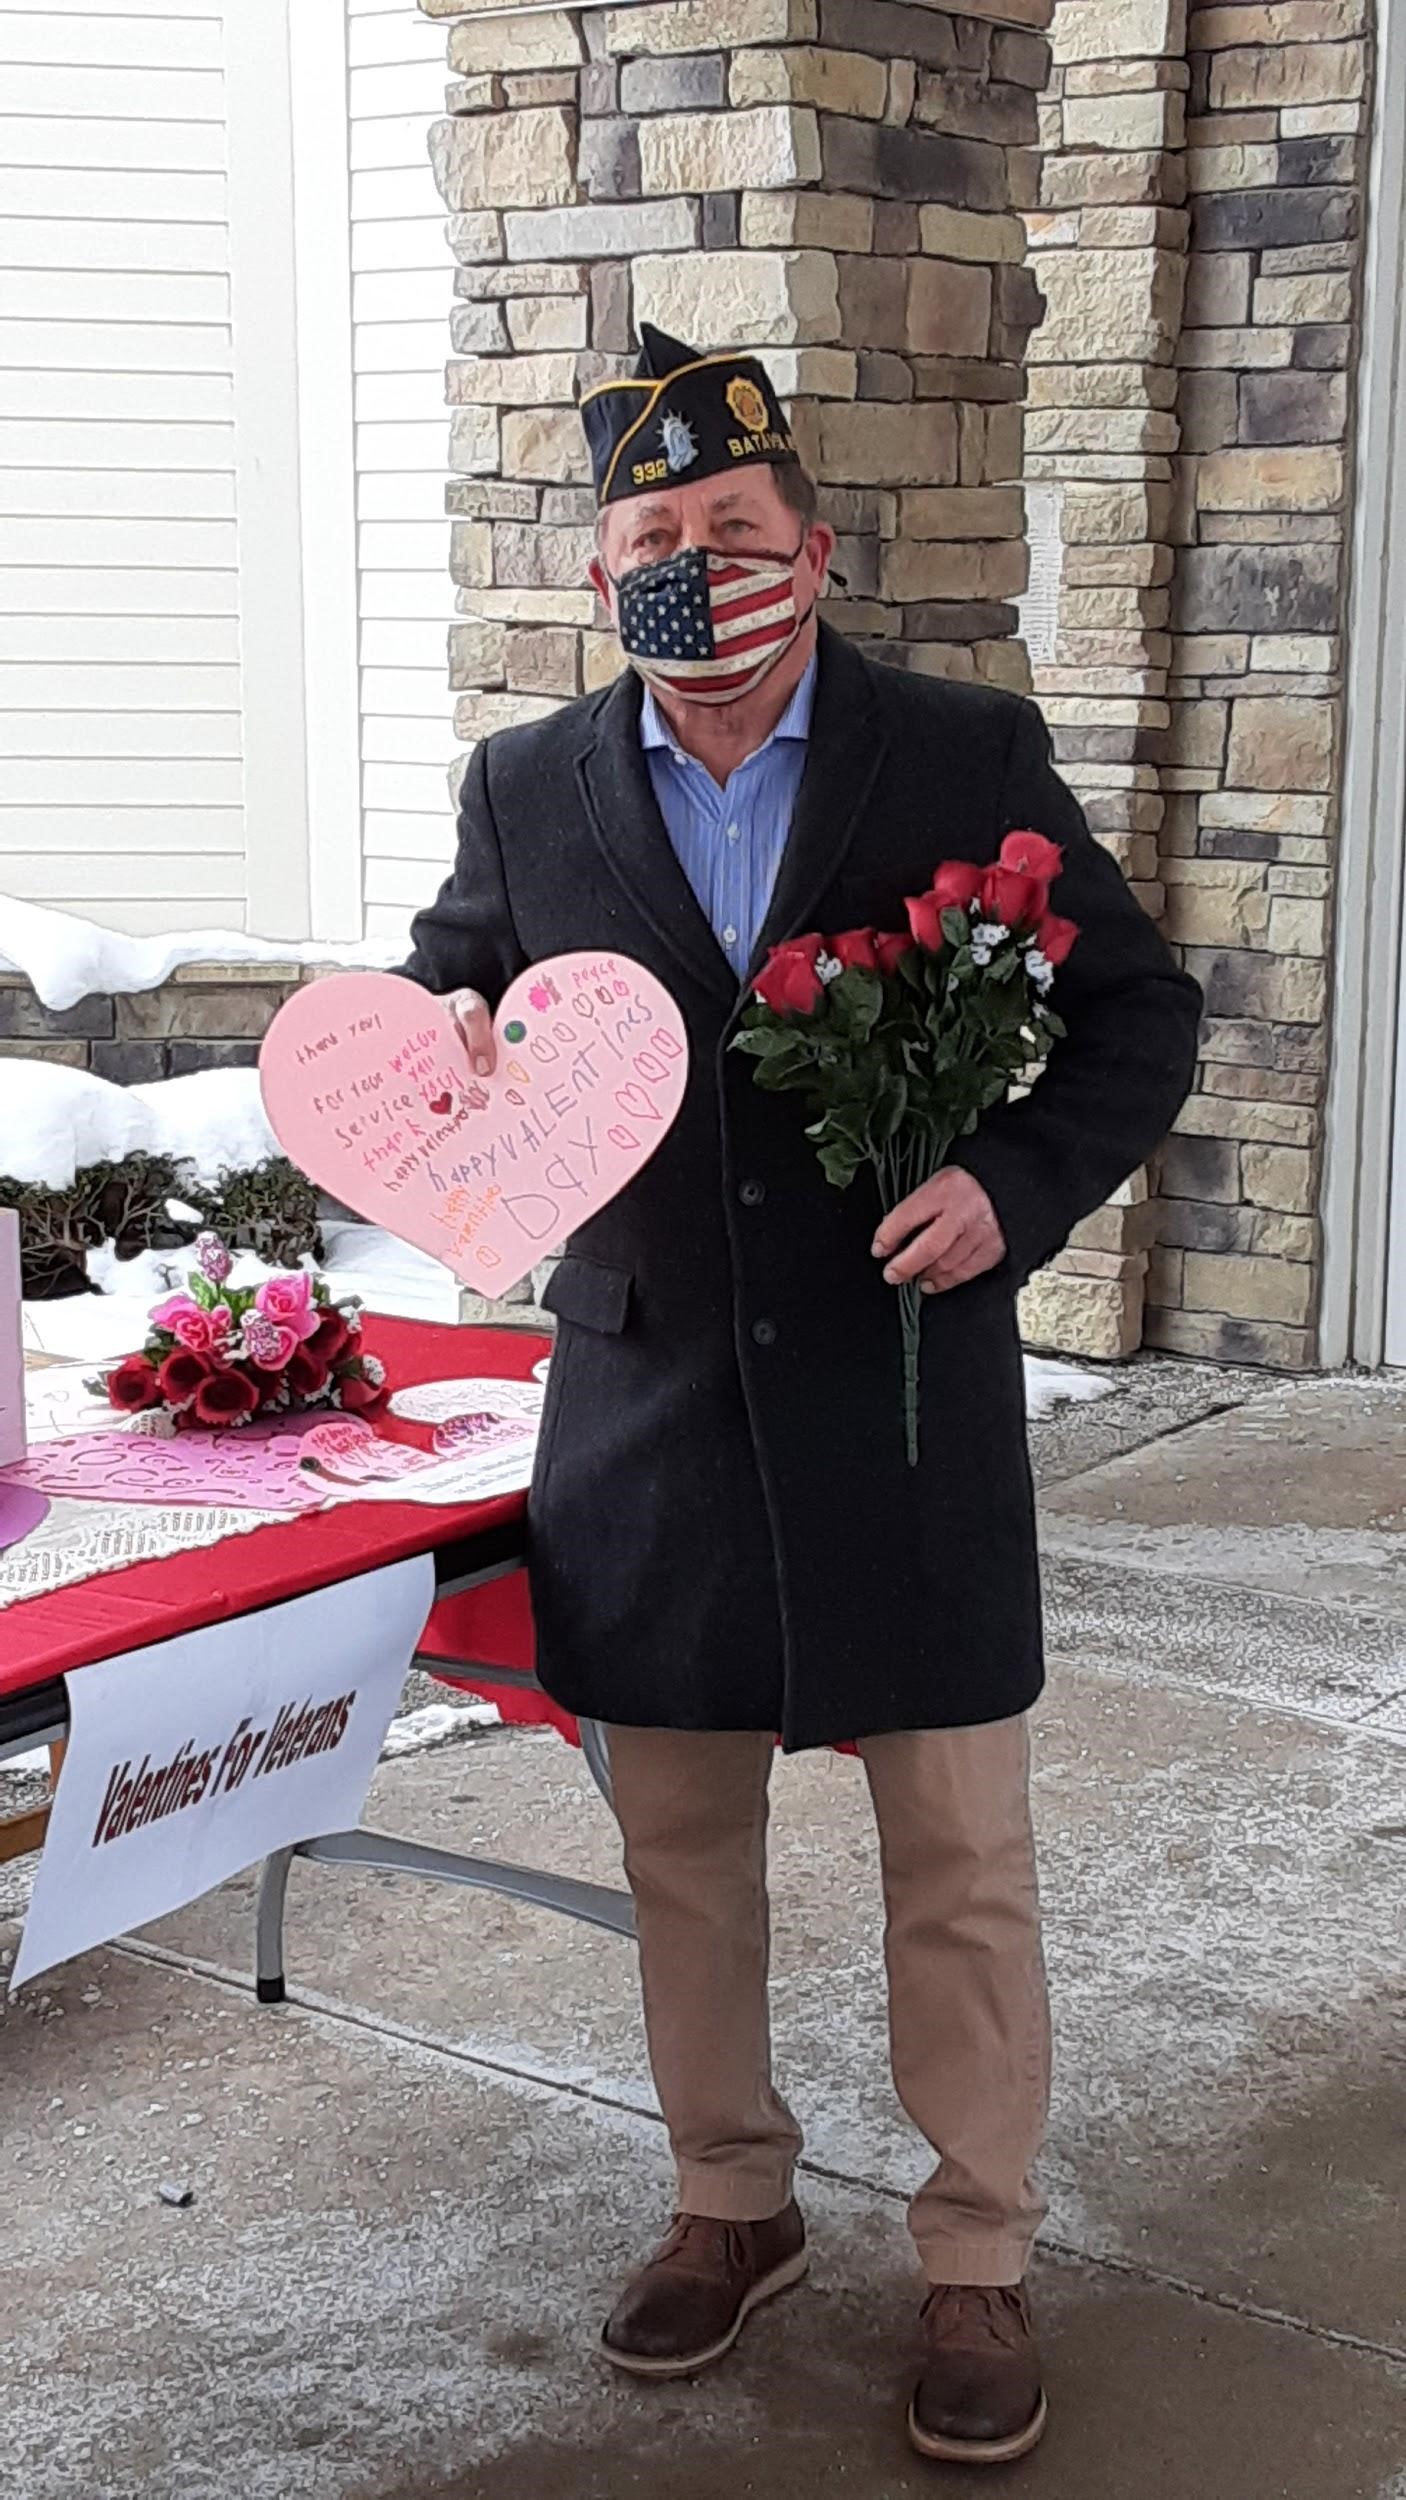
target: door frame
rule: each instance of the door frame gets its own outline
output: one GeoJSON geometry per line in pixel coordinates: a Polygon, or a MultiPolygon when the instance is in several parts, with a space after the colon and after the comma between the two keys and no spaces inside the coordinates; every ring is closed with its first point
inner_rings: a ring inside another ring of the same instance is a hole
{"type": "Polygon", "coordinates": [[[346,0],[227,0],[223,11],[245,799],[247,926],[273,938],[349,940],[362,934],[356,550],[346,0]]]}
{"type": "Polygon", "coordinates": [[[1360,355],[1356,380],[1356,491],[1347,618],[1342,796],[1335,906],[1331,1043],[1321,1204],[1323,1255],[1319,1356],[1324,1365],[1406,1363],[1406,817],[1406,277],[1406,116],[1398,109],[1406,87],[1406,0],[1379,0],[1360,355]]]}

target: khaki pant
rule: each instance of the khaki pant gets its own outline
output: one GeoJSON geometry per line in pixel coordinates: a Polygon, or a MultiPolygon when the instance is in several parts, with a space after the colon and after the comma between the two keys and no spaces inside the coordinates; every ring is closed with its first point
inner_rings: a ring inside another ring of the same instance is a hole
{"type": "MultiPolygon", "coordinates": [[[[910,2227],[929,2281],[997,2285],[1019,2281],[1045,2209],[1028,2177],[1042,2135],[1049,2092],[1049,2021],[1028,1795],[1029,1741],[1024,1718],[974,1728],[881,1735],[860,1744],[880,1838],[893,2077],[901,2101],[939,2160],[910,2206],[910,2227]]],[[[749,1732],[712,1734],[611,1726],[608,1736],[615,1802],[637,1914],[644,2011],[653,2076],[677,2163],[679,2209],[728,2220],[763,2220],[788,2203],[802,2133],[772,2083],[767,1984],[770,1942],[765,1850],[772,1739],[749,1732]]]]}

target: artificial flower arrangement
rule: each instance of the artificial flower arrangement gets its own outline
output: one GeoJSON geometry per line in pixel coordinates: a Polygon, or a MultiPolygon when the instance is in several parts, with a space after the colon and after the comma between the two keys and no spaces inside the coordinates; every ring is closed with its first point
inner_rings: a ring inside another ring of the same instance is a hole
{"type": "MultiPolygon", "coordinates": [[[[928,892],[906,899],[907,930],[890,934],[868,929],[797,938],[771,951],[733,1047],[756,1058],[755,1081],[765,1089],[801,1092],[811,1117],[807,1129],[828,1181],[846,1189],[866,1162],[875,1171],[884,1212],[890,1212],[939,1169],[954,1143],[1045,1058],[1065,1028],[1046,995],[1079,934],[1076,924],[1049,911],[1049,892],[1063,857],[1059,847],[1034,831],[1010,832],[991,867],[956,861],[941,865],[928,892]]],[[[906,1455],[917,1464],[921,1288],[915,1283],[898,1286],[903,1351],[906,1455]]]]}
{"type": "Polygon", "coordinates": [[[389,1394],[382,1364],[360,1349],[360,1306],[354,1297],[335,1302],[325,1281],[304,1271],[274,1274],[255,1287],[231,1287],[232,1255],[217,1233],[199,1235],[187,1292],[172,1294],[151,1310],[146,1345],[91,1385],[115,1407],[130,1413],[163,1410],[178,1428],[234,1426],[309,1408],[331,1407],[372,1419],[385,1409],[389,1394]]]}

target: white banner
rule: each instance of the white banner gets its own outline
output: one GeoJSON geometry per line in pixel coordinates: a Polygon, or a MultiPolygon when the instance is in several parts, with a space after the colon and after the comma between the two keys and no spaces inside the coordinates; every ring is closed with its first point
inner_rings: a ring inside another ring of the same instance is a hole
{"type": "Polygon", "coordinates": [[[71,1718],[69,1743],[11,1985],[170,1912],[282,1846],[356,1825],[434,1591],[433,1559],[422,1556],[78,1671],[67,1679],[71,1718]]]}

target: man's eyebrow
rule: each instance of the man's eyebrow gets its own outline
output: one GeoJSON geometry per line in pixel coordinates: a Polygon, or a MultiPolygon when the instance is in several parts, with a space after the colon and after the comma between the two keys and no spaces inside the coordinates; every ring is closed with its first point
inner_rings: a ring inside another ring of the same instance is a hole
{"type": "Polygon", "coordinates": [[[666,500],[645,498],[634,503],[634,518],[644,521],[669,515],[670,507],[666,500]]]}

